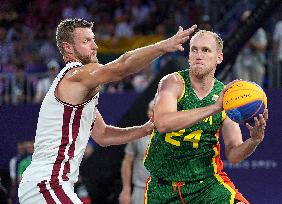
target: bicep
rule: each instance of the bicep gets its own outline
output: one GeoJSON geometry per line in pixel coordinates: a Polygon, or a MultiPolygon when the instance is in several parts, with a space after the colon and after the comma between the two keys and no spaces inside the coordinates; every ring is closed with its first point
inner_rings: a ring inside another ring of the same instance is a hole
{"type": "Polygon", "coordinates": [[[100,85],[108,83],[113,81],[117,81],[121,79],[122,79],[122,69],[119,67],[121,66],[119,62],[114,61],[110,63],[105,65],[94,63],[85,65],[81,68],[79,68],[70,73],[69,77],[71,81],[76,82],[81,82],[86,88],[91,89],[98,87],[100,85]]]}
{"type": "Polygon", "coordinates": [[[221,131],[223,138],[225,146],[225,151],[228,153],[231,148],[238,146],[243,143],[242,136],[242,135],[239,124],[233,121],[228,117],[224,120],[221,131]]]}

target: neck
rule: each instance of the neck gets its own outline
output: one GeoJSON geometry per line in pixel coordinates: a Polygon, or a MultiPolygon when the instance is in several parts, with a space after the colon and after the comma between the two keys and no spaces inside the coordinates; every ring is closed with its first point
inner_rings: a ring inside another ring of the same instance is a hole
{"type": "Polygon", "coordinates": [[[215,79],[214,79],[213,75],[203,76],[205,77],[199,77],[191,75],[190,76],[190,81],[193,88],[195,92],[198,96],[199,98],[203,98],[209,94],[209,93],[213,88],[214,83],[215,79]]]}

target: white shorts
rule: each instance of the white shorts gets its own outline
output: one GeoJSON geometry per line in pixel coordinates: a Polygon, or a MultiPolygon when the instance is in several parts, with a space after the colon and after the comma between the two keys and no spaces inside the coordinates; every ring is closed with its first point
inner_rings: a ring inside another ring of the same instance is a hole
{"type": "Polygon", "coordinates": [[[74,189],[72,184],[68,182],[63,182],[58,185],[56,185],[51,188],[49,183],[45,182],[38,183],[34,182],[21,182],[19,186],[18,192],[19,200],[20,204],[74,204],[82,204],[81,200],[78,197],[74,191],[74,189]]]}

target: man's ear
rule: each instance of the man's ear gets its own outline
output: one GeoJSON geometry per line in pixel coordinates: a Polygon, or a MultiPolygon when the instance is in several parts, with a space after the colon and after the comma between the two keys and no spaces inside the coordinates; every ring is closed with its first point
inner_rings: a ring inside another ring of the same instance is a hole
{"type": "Polygon", "coordinates": [[[217,59],[217,64],[218,64],[222,63],[223,59],[223,53],[219,53],[221,54],[218,54],[217,59]]]}
{"type": "Polygon", "coordinates": [[[73,48],[71,44],[67,42],[63,42],[63,48],[65,52],[65,53],[72,54],[73,54],[73,48]]]}

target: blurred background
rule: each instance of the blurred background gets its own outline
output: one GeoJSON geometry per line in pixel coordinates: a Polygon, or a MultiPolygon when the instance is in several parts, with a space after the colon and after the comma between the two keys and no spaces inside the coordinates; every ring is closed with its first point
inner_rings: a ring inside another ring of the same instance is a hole
{"type": "MultiPolygon", "coordinates": [[[[49,88],[50,84],[60,69],[64,67],[63,60],[56,47],[55,36],[56,27],[59,21],[66,18],[83,18],[94,22],[94,30],[98,51],[98,59],[102,64],[114,60],[126,51],[155,42],[171,36],[178,30],[178,26],[189,27],[196,23],[199,28],[214,31],[224,39],[224,61],[217,69],[216,77],[226,83],[236,78],[254,81],[263,87],[268,97],[269,109],[269,120],[264,141],[253,155],[246,160],[236,165],[229,164],[222,155],[226,170],[235,184],[251,203],[261,204],[270,203],[277,204],[282,202],[282,178],[281,174],[282,152],[281,144],[282,128],[281,122],[282,112],[280,106],[282,99],[282,8],[279,0],[115,0],[98,1],[94,0],[33,0],[27,1],[1,0],[0,11],[0,146],[0,203],[14,203],[18,181],[27,164],[33,151],[33,143],[40,104],[49,88]]],[[[167,54],[157,59],[142,72],[131,76],[120,82],[108,84],[102,87],[98,108],[107,123],[123,127],[141,124],[147,120],[146,113],[148,103],[155,95],[158,82],[164,75],[187,67],[187,57],[189,49],[185,51],[167,54]]],[[[120,168],[125,146],[100,147],[90,139],[80,170],[80,179],[75,189],[84,203],[118,203],[117,198],[121,190],[120,168]]],[[[248,139],[248,132],[243,128],[244,135],[248,139]]]]}

